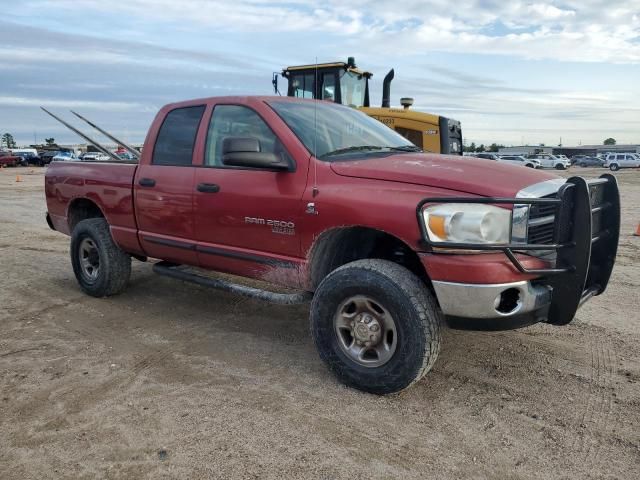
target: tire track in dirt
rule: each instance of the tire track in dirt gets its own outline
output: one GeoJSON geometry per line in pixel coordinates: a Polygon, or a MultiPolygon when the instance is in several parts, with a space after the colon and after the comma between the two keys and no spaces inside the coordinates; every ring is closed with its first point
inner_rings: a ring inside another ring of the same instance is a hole
{"type": "Polygon", "coordinates": [[[25,251],[30,251],[44,253],[52,253],[67,254],[69,249],[50,249],[38,247],[19,246],[12,244],[0,244],[0,249],[9,249],[11,248],[16,250],[25,251]]]}
{"type": "Polygon", "coordinates": [[[617,356],[609,339],[593,328],[590,328],[584,332],[588,343],[590,362],[589,374],[587,379],[588,385],[586,402],[580,410],[579,423],[576,427],[578,432],[571,447],[577,454],[583,466],[592,468],[599,464],[610,448],[605,438],[616,427],[613,411],[613,401],[611,393],[614,382],[614,370],[617,360],[617,356]]]}

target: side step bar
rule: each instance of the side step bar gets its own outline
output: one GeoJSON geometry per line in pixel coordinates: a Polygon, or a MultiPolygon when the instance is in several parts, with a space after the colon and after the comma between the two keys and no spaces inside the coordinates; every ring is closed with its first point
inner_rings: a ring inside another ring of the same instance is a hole
{"type": "Polygon", "coordinates": [[[217,289],[276,304],[287,305],[303,304],[309,302],[312,297],[312,293],[308,292],[301,292],[288,294],[271,292],[235,283],[220,279],[214,279],[183,270],[179,270],[180,266],[167,262],[160,262],[153,265],[153,271],[158,274],[197,284],[203,286],[217,289]]]}

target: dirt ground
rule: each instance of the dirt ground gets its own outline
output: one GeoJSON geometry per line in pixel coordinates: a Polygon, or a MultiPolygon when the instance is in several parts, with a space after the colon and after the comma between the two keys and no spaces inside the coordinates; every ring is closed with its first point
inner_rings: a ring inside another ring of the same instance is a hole
{"type": "MultiPolygon", "coordinates": [[[[376,397],[341,386],[321,364],[309,336],[307,308],[275,306],[153,275],[150,265],[134,261],[131,285],[123,295],[98,300],[80,293],[70,266],[67,237],[49,230],[44,220],[43,169],[16,168],[0,170],[0,479],[88,478],[279,478],[582,479],[640,479],[640,238],[631,235],[640,219],[640,171],[618,171],[623,201],[622,233],[617,264],[607,293],[585,304],[569,327],[538,325],[510,332],[484,333],[446,330],[441,356],[427,377],[400,396],[376,397]]],[[[602,169],[577,169],[568,172],[597,177],[602,169]]]]}

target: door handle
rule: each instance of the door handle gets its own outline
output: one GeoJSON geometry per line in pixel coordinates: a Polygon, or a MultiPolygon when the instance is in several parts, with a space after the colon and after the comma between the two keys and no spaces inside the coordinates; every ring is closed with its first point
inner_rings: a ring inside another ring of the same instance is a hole
{"type": "Polygon", "coordinates": [[[215,184],[205,183],[201,183],[197,185],[197,189],[199,192],[208,193],[215,193],[219,192],[220,188],[219,185],[215,184]]]}
{"type": "Polygon", "coordinates": [[[149,178],[141,178],[138,183],[139,183],[140,186],[147,187],[154,187],[156,183],[157,182],[153,179],[149,178]]]}

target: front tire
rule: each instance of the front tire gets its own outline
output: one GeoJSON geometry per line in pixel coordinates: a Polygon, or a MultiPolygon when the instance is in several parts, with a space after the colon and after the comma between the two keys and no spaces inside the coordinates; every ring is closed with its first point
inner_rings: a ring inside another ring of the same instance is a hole
{"type": "Polygon", "coordinates": [[[103,297],[115,295],[122,292],[126,288],[131,272],[131,257],[119,248],[112,239],[107,222],[104,218],[93,218],[78,222],[72,233],[70,253],[73,270],[81,289],[86,293],[95,297],[103,297]]]}
{"type": "Polygon", "coordinates": [[[321,358],[338,379],[347,385],[360,390],[376,394],[388,394],[398,392],[408,387],[423,377],[433,366],[440,350],[442,315],[433,297],[420,279],[406,268],[387,260],[359,260],[345,265],[333,271],[320,284],[313,297],[310,319],[312,335],[321,358]]]}
{"type": "Polygon", "coordinates": [[[609,168],[610,168],[611,171],[618,171],[620,167],[619,166],[618,164],[611,164],[609,168]]]}
{"type": "Polygon", "coordinates": [[[558,170],[563,170],[565,169],[564,165],[560,164],[556,164],[555,169],[558,170]]]}

